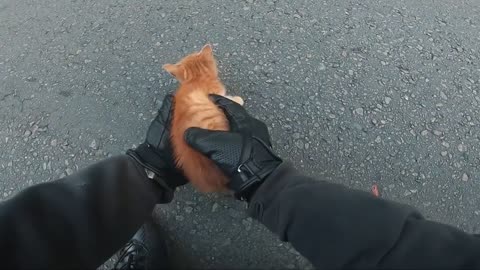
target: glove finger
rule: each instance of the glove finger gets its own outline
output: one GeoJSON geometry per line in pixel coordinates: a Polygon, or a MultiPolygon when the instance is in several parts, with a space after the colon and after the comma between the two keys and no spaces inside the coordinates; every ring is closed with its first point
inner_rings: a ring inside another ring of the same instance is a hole
{"type": "Polygon", "coordinates": [[[149,127],[146,138],[146,142],[155,147],[155,148],[159,148],[163,149],[168,142],[164,137],[168,135],[170,128],[171,115],[173,103],[173,95],[168,94],[165,98],[158,112],[158,114],[152,122],[149,127]]]}
{"type": "Polygon", "coordinates": [[[249,125],[251,116],[247,112],[244,107],[237,103],[229,99],[219,95],[211,94],[210,96],[213,100],[216,105],[222,108],[230,123],[230,127],[231,131],[246,131],[250,130],[249,125]]]}
{"type": "Polygon", "coordinates": [[[216,104],[223,109],[227,117],[230,122],[231,131],[251,134],[260,139],[270,147],[272,146],[268,129],[265,123],[255,118],[248,114],[244,107],[233,101],[223,96],[211,94],[210,95],[216,104]]]}
{"type": "Polygon", "coordinates": [[[268,130],[268,128],[265,123],[255,118],[251,118],[252,124],[253,136],[254,136],[261,140],[270,147],[272,147],[272,146],[269,133],[268,130]]]}
{"type": "Polygon", "coordinates": [[[166,127],[171,128],[169,127],[170,125],[169,124],[171,120],[171,115],[173,111],[174,100],[174,96],[171,94],[167,94],[164,99],[158,114],[160,119],[159,119],[165,126],[166,127]]]}
{"type": "MultiPolygon", "coordinates": [[[[239,133],[234,133],[226,131],[215,131],[198,128],[189,128],[185,133],[185,139],[190,146],[202,153],[207,157],[215,162],[222,170],[228,174],[230,174],[238,167],[241,157],[242,159],[244,137],[239,133]]],[[[249,155],[250,152],[245,152],[249,155]]]]}
{"type": "Polygon", "coordinates": [[[228,132],[222,131],[215,131],[194,127],[193,127],[186,130],[184,135],[186,142],[192,147],[202,153],[210,157],[211,152],[215,146],[215,142],[214,144],[213,138],[218,136],[218,134],[225,134],[228,132]]]}

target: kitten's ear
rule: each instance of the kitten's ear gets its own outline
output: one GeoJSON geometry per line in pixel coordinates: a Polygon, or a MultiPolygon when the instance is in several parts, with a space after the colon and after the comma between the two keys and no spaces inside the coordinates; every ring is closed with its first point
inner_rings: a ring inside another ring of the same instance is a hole
{"type": "Polygon", "coordinates": [[[211,44],[206,44],[202,49],[199,54],[201,54],[212,55],[213,53],[213,48],[211,44]]]}
{"type": "Polygon", "coordinates": [[[187,80],[188,75],[186,70],[182,65],[176,64],[165,64],[164,66],[163,64],[163,69],[170,73],[172,75],[178,80],[181,82],[187,80]]]}
{"type": "Polygon", "coordinates": [[[178,71],[178,65],[174,64],[166,64],[162,66],[163,69],[169,73],[174,76],[177,76],[175,75],[178,71]]]}

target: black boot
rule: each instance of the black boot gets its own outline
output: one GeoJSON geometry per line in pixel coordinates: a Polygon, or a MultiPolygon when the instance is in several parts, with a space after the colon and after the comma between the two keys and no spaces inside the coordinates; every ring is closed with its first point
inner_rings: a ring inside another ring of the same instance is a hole
{"type": "Polygon", "coordinates": [[[156,225],[152,223],[148,223],[143,225],[126,245],[118,252],[118,259],[113,269],[118,270],[137,269],[141,270],[148,269],[165,269],[169,266],[167,245],[164,236],[156,225]]]}

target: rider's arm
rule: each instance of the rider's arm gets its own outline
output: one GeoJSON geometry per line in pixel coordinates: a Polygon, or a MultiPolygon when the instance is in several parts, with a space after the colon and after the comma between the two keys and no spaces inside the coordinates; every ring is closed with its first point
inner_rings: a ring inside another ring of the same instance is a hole
{"type": "Polygon", "coordinates": [[[11,199],[0,204],[0,251],[3,269],[95,269],[111,256],[127,242],[152,212],[155,204],[163,200],[162,193],[171,198],[171,194],[166,194],[146,176],[144,169],[127,155],[121,155],[101,162],[60,180],[37,185],[26,189],[11,199]]]}
{"type": "Polygon", "coordinates": [[[332,269],[347,268],[362,268],[366,269],[379,268],[397,269],[401,268],[432,269],[444,268],[451,269],[480,268],[480,238],[466,233],[450,226],[426,220],[416,210],[409,206],[377,198],[368,193],[347,188],[341,185],[316,180],[298,173],[292,166],[284,163],[269,176],[252,197],[248,212],[284,240],[289,242],[318,268],[332,269]]]}
{"type": "Polygon", "coordinates": [[[95,269],[103,263],[126,243],[147,219],[150,215],[156,203],[169,203],[172,199],[175,188],[186,183],[186,179],[174,167],[169,138],[169,131],[173,99],[172,95],[167,95],[158,114],[152,122],[147,132],[146,140],[135,149],[128,150],[127,154],[108,159],[87,168],[78,173],[56,181],[31,187],[23,191],[11,199],[0,204],[0,253],[2,260],[1,269],[95,269]],[[146,169],[155,175],[154,180],[146,176],[146,169]]]}

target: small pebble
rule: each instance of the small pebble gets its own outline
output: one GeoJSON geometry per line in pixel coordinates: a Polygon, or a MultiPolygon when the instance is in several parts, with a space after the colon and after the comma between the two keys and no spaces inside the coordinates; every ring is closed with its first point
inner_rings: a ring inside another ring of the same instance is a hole
{"type": "Polygon", "coordinates": [[[297,140],[295,143],[296,147],[300,149],[303,149],[304,147],[304,142],[301,140],[297,140]]]}
{"type": "Polygon", "coordinates": [[[93,140],[92,141],[89,146],[91,146],[89,147],[95,150],[99,149],[98,148],[98,146],[96,140],[95,139],[93,140]]]}
{"type": "Polygon", "coordinates": [[[386,105],[389,105],[392,99],[389,97],[385,97],[384,101],[386,105]]]}
{"type": "Polygon", "coordinates": [[[464,173],[462,176],[462,181],[466,182],[470,179],[469,178],[468,174],[464,173]]]}
{"type": "Polygon", "coordinates": [[[354,113],[358,115],[363,115],[364,113],[364,112],[363,108],[358,108],[354,110],[354,113]]]}
{"type": "Polygon", "coordinates": [[[251,226],[251,221],[247,219],[243,220],[242,219],[242,224],[245,226],[246,230],[250,230],[251,226]]]}
{"type": "Polygon", "coordinates": [[[216,212],[219,206],[218,203],[214,203],[211,210],[212,212],[216,212]]]}
{"type": "Polygon", "coordinates": [[[232,243],[231,238],[227,238],[224,242],[224,243],[221,244],[222,247],[227,246],[228,246],[232,243]]]}
{"type": "Polygon", "coordinates": [[[458,151],[461,152],[466,152],[467,150],[467,146],[463,144],[459,144],[457,147],[458,151]]]}

